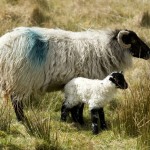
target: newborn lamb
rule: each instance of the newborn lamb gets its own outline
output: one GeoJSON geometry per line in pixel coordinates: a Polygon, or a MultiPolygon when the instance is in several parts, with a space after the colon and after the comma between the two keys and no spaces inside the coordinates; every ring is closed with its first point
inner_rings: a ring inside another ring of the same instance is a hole
{"type": "Polygon", "coordinates": [[[78,123],[83,124],[83,118],[80,118],[77,111],[78,109],[79,111],[78,107],[82,107],[82,105],[86,103],[89,105],[89,109],[91,113],[92,129],[93,134],[98,134],[99,131],[98,126],[98,118],[100,118],[100,125],[102,130],[106,129],[107,127],[106,126],[103,108],[107,103],[111,101],[118,88],[121,89],[127,89],[128,85],[125,79],[123,74],[120,72],[112,72],[112,73],[102,80],[89,79],[81,77],[75,78],[66,84],[65,89],[65,100],[63,103],[61,110],[61,120],[65,122],[70,110],[73,120],[76,122],[80,122],[78,123]]]}

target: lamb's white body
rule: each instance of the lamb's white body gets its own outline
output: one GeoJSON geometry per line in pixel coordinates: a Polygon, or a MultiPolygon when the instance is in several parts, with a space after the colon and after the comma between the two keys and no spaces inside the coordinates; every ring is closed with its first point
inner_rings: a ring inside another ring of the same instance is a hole
{"type": "Polygon", "coordinates": [[[65,104],[66,104],[68,108],[72,108],[72,107],[77,105],[80,103],[86,103],[89,105],[89,109],[104,107],[108,102],[112,100],[112,98],[116,92],[117,90],[117,89],[114,83],[113,83],[109,80],[110,76],[108,76],[103,80],[94,80],[80,77],[72,79],[65,87],[65,104]]]}
{"type": "Polygon", "coordinates": [[[72,79],[71,81],[66,84],[65,89],[65,100],[62,105],[61,110],[61,120],[65,122],[70,111],[74,121],[80,123],[80,124],[84,124],[83,117],[83,108],[85,102],[89,105],[89,109],[91,113],[92,129],[93,133],[96,134],[98,133],[98,118],[100,118],[100,125],[102,130],[106,129],[107,128],[105,120],[103,107],[110,101],[111,101],[118,88],[121,89],[127,89],[128,85],[122,73],[123,72],[112,72],[112,73],[102,80],[87,79],[87,78],[80,77],[72,79]]]}

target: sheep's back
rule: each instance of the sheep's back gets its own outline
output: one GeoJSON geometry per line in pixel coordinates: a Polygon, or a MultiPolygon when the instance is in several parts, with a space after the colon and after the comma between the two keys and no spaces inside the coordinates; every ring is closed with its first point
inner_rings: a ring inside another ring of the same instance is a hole
{"type": "Polygon", "coordinates": [[[111,41],[111,36],[112,32],[100,31],[92,31],[76,32],[66,31],[58,29],[54,29],[38,28],[37,27],[31,28],[21,27],[15,29],[12,31],[7,33],[0,38],[0,79],[1,89],[9,91],[14,91],[18,94],[26,95],[30,95],[30,93],[38,90],[47,91],[48,87],[50,90],[54,88],[52,87],[60,88],[73,78],[80,76],[89,78],[94,79],[102,79],[111,72],[115,70],[122,70],[129,64],[130,60],[127,51],[125,54],[122,49],[121,51],[115,41],[111,41]],[[116,48],[118,50],[115,52],[116,48]]]}

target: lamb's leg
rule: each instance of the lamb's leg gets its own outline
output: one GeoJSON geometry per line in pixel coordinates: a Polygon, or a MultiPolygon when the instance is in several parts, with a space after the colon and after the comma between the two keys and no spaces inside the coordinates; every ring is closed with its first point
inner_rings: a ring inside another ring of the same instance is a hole
{"type": "Polygon", "coordinates": [[[84,104],[83,103],[78,105],[77,105],[73,107],[70,111],[71,111],[72,119],[73,117],[74,122],[77,122],[81,124],[82,126],[84,123],[83,116],[83,112],[84,104]]]}
{"type": "Polygon", "coordinates": [[[11,95],[11,100],[13,107],[15,111],[16,116],[18,121],[24,121],[25,118],[23,110],[23,104],[21,100],[18,100],[16,95],[14,94],[11,95]]]}
{"type": "Polygon", "coordinates": [[[63,103],[62,107],[61,108],[61,119],[62,121],[66,121],[67,117],[69,113],[69,110],[65,104],[63,103]]]}
{"type": "Polygon", "coordinates": [[[100,125],[102,130],[106,130],[107,128],[106,121],[105,120],[105,116],[103,108],[99,108],[98,110],[100,121],[100,125]]]}
{"type": "Polygon", "coordinates": [[[82,126],[84,124],[83,115],[84,103],[83,103],[81,104],[80,104],[77,111],[78,117],[78,121],[82,126]]]}
{"type": "Polygon", "coordinates": [[[98,134],[99,131],[98,126],[98,120],[99,118],[98,113],[98,109],[92,109],[91,112],[91,116],[92,126],[92,130],[93,134],[98,134]]]}
{"type": "Polygon", "coordinates": [[[74,122],[78,122],[78,112],[77,114],[78,109],[78,105],[74,106],[74,107],[70,109],[72,118],[74,122]]]}

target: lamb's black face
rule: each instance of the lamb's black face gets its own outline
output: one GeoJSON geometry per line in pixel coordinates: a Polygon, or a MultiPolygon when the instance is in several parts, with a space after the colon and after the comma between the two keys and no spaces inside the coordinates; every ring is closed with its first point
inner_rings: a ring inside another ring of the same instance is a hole
{"type": "Polygon", "coordinates": [[[139,58],[148,59],[150,58],[150,48],[137,36],[135,32],[131,31],[130,30],[128,35],[125,35],[122,37],[122,41],[126,44],[131,44],[130,51],[132,56],[139,58]]]}
{"type": "Polygon", "coordinates": [[[128,85],[125,79],[123,74],[119,72],[114,72],[112,73],[111,74],[109,80],[113,82],[116,86],[118,88],[123,89],[127,89],[128,87],[128,85]]]}

